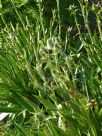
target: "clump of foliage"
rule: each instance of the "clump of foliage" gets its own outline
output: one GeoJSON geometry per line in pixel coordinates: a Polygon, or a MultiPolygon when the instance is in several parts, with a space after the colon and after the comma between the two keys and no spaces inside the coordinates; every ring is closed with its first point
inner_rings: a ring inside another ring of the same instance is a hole
{"type": "MultiPolygon", "coordinates": [[[[102,12],[101,7],[94,4],[89,7],[88,1],[78,2],[73,1],[76,5],[71,5],[70,0],[67,7],[67,0],[62,4],[65,4],[66,14],[68,9],[68,15],[70,12],[72,16],[72,20],[68,20],[73,22],[73,27],[68,22],[64,20],[64,12],[61,6],[61,1],[57,0],[55,1],[54,6],[51,13],[51,17],[50,21],[48,20],[49,25],[45,24],[46,20],[43,15],[44,15],[44,9],[46,12],[46,7],[43,7],[43,1],[36,1],[36,9],[38,17],[34,23],[34,25],[30,19],[30,16],[26,17],[26,15],[21,15],[21,13],[27,13],[30,8],[27,9],[26,4],[30,4],[31,1],[25,1],[19,2],[10,0],[12,1],[7,1],[1,3],[5,4],[7,2],[12,5],[12,9],[16,12],[13,14],[16,19],[15,23],[9,18],[11,22],[7,23],[7,19],[3,13],[3,10],[1,13],[1,20],[4,26],[1,30],[0,36],[0,112],[5,112],[9,113],[7,118],[4,120],[4,124],[1,125],[2,129],[2,133],[6,136],[53,136],[84,136],[82,135],[89,136],[89,135],[96,136],[101,136],[102,132],[102,79],[102,64],[101,60],[102,56],[102,29],[101,23],[102,19],[101,16],[102,12]],[[96,22],[94,32],[90,27],[90,18],[89,14],[93,13],[96,22]],[[24,11],[18,10],[18,7],[21,7],[24,6],[24,11]],[[68,23],[67,27],[63,28],[64,22],[68,23]],[[81,13],[82,19],[82,23],[78,18],[81,13]],[[19,22],[19,26],[15,24],[19,22]]],[[[49,5],[50,1],[46,1],[44,5],[49,5]]]]}

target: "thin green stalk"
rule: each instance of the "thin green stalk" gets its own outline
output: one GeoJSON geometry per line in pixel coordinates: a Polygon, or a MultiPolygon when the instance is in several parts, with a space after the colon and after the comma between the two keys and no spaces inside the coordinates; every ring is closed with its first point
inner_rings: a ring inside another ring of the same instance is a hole
{"type": "Polygon", "coordinates": [[[58,21],[59,29],[59,37],[61,37],[61,23],[60,10],[60,1],[58,0],[56,0],[57,4],[58,17],[58,21]]]}
{"type": "Polygon", "coordinates": [[[21,16],[20,16],[16,7],[13,0],[11,0],[12,3],[15,11],[20,20],[21,23],[24,29],[25,29],[25,25],[23,20],[21,16]]]}

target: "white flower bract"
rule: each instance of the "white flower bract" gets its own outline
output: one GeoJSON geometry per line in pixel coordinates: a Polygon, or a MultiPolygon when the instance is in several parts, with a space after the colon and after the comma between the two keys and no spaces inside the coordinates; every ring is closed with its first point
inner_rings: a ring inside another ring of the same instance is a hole
{"type": "Polygon", "coordinates": [[[58,109],[62,109],[62,105],[60,104],[58,104],[57,107],[58,109]]]}

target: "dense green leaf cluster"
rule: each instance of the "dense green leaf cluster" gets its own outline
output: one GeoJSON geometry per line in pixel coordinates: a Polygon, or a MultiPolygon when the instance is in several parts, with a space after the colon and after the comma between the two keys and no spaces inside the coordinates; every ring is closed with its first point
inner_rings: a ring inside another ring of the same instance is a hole
{"type": "Polygon", "coordinates": [[[101,23],[102,19],[102,8],[96,3],[91,4],[86,0],[81,1],[69,0],[34,0],[36,1],[30,0],[7,0],[1,1],[2,5],[1,9],[1,17],[0,48],[0,112],[8,113],[8,115],[0,125],[0,134],[7,136],[79,136],[101,136],[102,132],[102,27],[101,23]],[[90,19],[92,16],[95,21],[92,27],[90,19]]]}

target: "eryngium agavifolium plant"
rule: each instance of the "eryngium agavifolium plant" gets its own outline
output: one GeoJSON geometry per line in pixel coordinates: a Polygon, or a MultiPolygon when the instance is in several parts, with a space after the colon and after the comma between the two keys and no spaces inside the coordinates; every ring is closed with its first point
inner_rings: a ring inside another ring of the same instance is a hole
{"type": "MultiPolygon", "coordinates": [[[[102,44],[101,15],[101,8],[98,12],[97,7],[95,12],[97,18],[96,22],[97,26],[96,32],[92,33],[89,25],[88,18],[88,11],[87,2],[84,6],[81,2],[80,5],[82,8],[82,15],[84,19],[86,32],[82,33],[76,17],[77,10],[74,11],[76,25],[78,30],[77,38],[73,45],[72,41],[72,37],[74,41],[74,37],[70,35],[71,28],[66,29],[66,34],[64,40],[61,39],[61,33],[62,31],[60,22],[60,26],[53,29],[53,26],[56,21],[56,17],[60,21],[60,16],[57,17],[57,13],[59,13],[59,9],[53,12],[54,19],[51,20],[51,24],[50,28],[45,28],[41,11],[41,7],[39,7],[40,11],[40,21],[38,20],[35,26],[29,24],[29,19],[27,25],[25,25],[20,17],[22,25],[13,27],[12,23],[8,25],[5,24],[5,28],[1,30],[0,37],[0,103],[0,112],[8,113],[8,115],[3,121],[1,125],[0,123],[0,128],[2,135],[11,136],[29,136],[84,136],[101,136],[102,132],[102,88],[102,64],[101,60],[102,56],[102,44]]],[[[5,20],[2,21],[5,23],[5,20]]]]}

